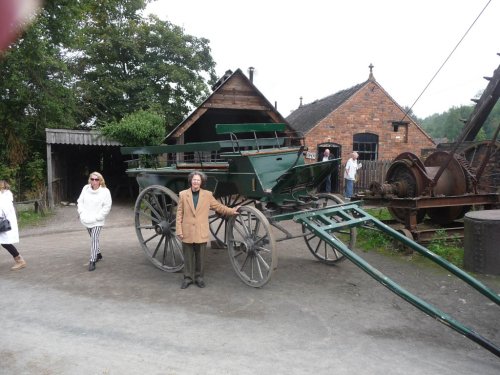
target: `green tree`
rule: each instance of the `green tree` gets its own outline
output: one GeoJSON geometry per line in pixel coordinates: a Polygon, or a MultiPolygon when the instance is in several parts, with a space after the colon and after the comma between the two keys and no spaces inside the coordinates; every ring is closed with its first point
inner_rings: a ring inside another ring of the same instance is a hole
{"type": "MultiPolygon", "coordinates": [[[[61,53],[60,45],[54,43],[49,31],[48,25],[53,21],[43,11],[36,22],[24,32],[19,39],[0,55],[0,125],[0,162],[7,168],[13,168],[20,174],[16,178],[25,175],[26,162],[35,158],[35,152],[45,153],[45,128],[54,127],[74,127],[76,102],[71,87],[72,77],[67,68],[61,53]]],[[[21,178],[18,183],[18,187],[22,191],[25,185],[30,185],[21,178]]]]}
{"type": "Polygon", "coordinates": [[[186,35],[181,28],[153,17],[145,19],[142,14],[148,0],[45,0],[36,20],[7,51],[0,52],[0,168],[14,172],[21,192],[25,188],[34,188],[33,181],[29,180],[28,160],[37,160],[37,155],[45,155],[45,128],[74,128],[94,121],[100,125],[117,122],[128,114],[143,110],[151,110],[162,114],[163,124],[176,125],[208,95],[208,87],[215,81],[214,62],[210,54],[209,40],[186,35]]]}
{"type": "MultiPolygon", "coordinates": [[[[498,101],[492,110],[490,114],[486,120],[483,128],[484,130],[486,139],[491,139],[493,136],[496,130],[500,125],[500,101],[498,101]]],[[[500,139],[497,139],[497,141],[500,140],[500,139]]]]}
{"type": "Polygon", "coordinates": [[[480,130],[477,135],[475,139],[477,141],[483,141],[487,139],[486,133],[484,129],[480,129],[480,130]]]}
{"type": "MultiPolygon", "coordinates": [[[[447,137],[450,142],[456,141],[463,129],[464,124],[463,120],[468,120],[475,106],[468,106],[454,107],[443,113],[439,114],[434,114],[422,120],[421,123],[426,132],[434,138],[440,138],[447,137]]],[[[492,138],[495,131],[500,124],[500,102],[497,102],[482,126],[475,139],[476,141],[485,140],[489,140],[492,138]]]]}
{"type": "Polygon", "coordinates": [[[161,144],[165,136],[164,120],[162,116],[152,111],[139,110],[138,111],[127,115],[117,122],[112,122],[107,124],[100,129],[102,134],[121,143],[125,146],[157,145],[161,144]]]}
{"type": "Polygon", "coordinates": [[[445,120],[443,127],[444,134],[448,139],[451,142],[455,141],[461,133],[463,129],[464,124],[463,120],[468,118],[468,113],[470,109],[469,107],[465,107],[453,107],[450,111],[449,109],[448,115],[445,120]]]}
{"type": "Polygon", "coordinates": [[[186,35],[180,27],[154,17],[142,18],[142,11],[146,2],[138,0],[122,0],[116,7],[116,1],[106,0],[92,5],[88,9],[88,14],[81,25],[81,53],[75,52],[74,66],[79,79],[77,83],[78,90],[81,94],[82,107],[86,112],[85,122],[96,121],[98,125],[119,120],[126,115],[142,109],[152,109],[162,113],[168,125],[173,126],[180,122],[191,109],[197,106],[208,93],[207,79],[211,82],[215,80],[214,65],[207,39],[186,35]]]}

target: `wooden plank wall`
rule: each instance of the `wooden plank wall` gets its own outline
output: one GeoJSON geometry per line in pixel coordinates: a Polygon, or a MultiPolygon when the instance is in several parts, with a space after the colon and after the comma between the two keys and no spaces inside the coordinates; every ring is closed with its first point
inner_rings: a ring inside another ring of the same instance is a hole
{"type": "MultiPolygon", "coordinates": [[[[362,168],[358,170],[357,180],[354,191],[356,193],[368,190],[369,186],[372,181],[376,181],[380,183],[384,182],[386,174],[393,160],[386,160],[370,161],[362,160],[362,168]]],[[[344,189],[344,182],[343,175],[344,177],[345,163],[342,167],[341,176],[342,193],[344,189]]]]}

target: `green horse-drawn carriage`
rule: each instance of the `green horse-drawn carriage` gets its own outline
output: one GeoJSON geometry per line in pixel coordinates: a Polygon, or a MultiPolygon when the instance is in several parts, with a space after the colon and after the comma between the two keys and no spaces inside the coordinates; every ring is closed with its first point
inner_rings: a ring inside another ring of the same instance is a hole
{"type": "Polygon", "coordinates": [[[339,168],[339,159],[306,164],[303,157],[305,147],[279,136],[285,129],[285,124],[218,124],[216,128],[217,133],[230,135],[228,141],[219,141],[131,148],[122,148],[122,153],[137,155],[136,163],[155,155],[163,155],[164,166],[145,167],[141,165],[129,168],[126,173],[135,177],[140,187],[140,192],[135,204],[135,229],[142,248],[153,264],[164,271],[176,272],[182,269],[184,264],[181,244],[175,233],[175,223],[179,191],[188,188],[187,175],[193,171],[203,171],[208,177],[206,188],[213,191],[215,197],[227,206],[241,206],[238,214],[227,220],[214,214],[210,218],[210,229],[214,239],[212,245],[227,247],[230,260],[237,275],[249,286],[261,287],[267,283],[277,266],[276,243],[287,239],[303,237],[308,248],[317,259],[326,264],[335,264],[346,258],[393,292],[425,313],[477,343],[499,357],[500,349],[486,339],[436,308],[410,293],[362,259],[354,250],[357,227],[362,226],[381,231],[439,265],[463,280],[499,306],[500,296],[462,270],[368,214],[355,202],[344,203],[333,194],[318,193],[318,187],[333,170],[339,168]],[[299,228],[279,224],[291,220],[299,224],[299,228]],[[238,139],[238,134],[254,134],[252,139],[238,139]],[[273,137],[261,138],[262,132],[273,132],[273,137]]]}
{"type": "MultiPolygon", "coordinates": [[[[143,250],[154,265],[168,272],[175,272],[183,268],[182,246],[175,234],[175,218],[179,192],[188,187],[187,175],[195,170],[204,172],[207,176],[206,189],[210,190],[221,203],[231,207],[241,205],[240,214],[236,217],[228,220],[214,213],[209,219],[211,232],[213,236],[212,246],[227,247],[234,270],[245,283],[254,287],[260,287],[268,282],[277,265],[276,241],[297,237],[278,224],[277,215],[322,207],[342,202],[334,195],[317,193],[318,187],[328,175],[339,166],[339,159],[306,164],[303,156],[305,149],[302,144],[292,145],[292,140],[278,135],[286,130],[284,124],[259,124],[218,124],[215,131],[219,134],[227,134],[230,140],[133,148],[122,148],[122,153],[140,155],[166,155],[166,167],[149,167],[137,166],[126,171],[130,175],[135,176],[141,190],[135,205],[135,222],[137,234],[143,250]],[[283,238],[275,238],[271,225],[283,233],[283,238]],[[237,139],[240,133],[253,134],[252,139],[237,139]],[[272,133],[274,137],[262,138],[263,132],[272,133]]],[[[309,249],[320,261],[330,264],[340,261],[345,257],[332,246],[316,237],[304,225],[302,235],[309,249]]],[[[335,233],[353,247],[355,238],[355,228],[349,228],[335,233]]]]}

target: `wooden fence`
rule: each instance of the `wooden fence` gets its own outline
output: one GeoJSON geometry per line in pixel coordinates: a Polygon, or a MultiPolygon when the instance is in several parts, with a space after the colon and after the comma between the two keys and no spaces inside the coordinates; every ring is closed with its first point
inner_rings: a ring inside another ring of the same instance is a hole
{"type": "MultiPolygon", "coordinates": [[[[361,192],[368,189],[371,182],[376,181],[380,183],[384,182],[387,171],[391,164],[393,160],[385,160],[369,161],[363,160],[365,161],[361,161],[362,168],[358,170],[357,175],[357,182],[355,183],[354,190],[355,193],[361,192]]],[[[345,165],[343,165],[341,172],[341,191],[344,192],[344,178],[343,180],[345,165]]]]}

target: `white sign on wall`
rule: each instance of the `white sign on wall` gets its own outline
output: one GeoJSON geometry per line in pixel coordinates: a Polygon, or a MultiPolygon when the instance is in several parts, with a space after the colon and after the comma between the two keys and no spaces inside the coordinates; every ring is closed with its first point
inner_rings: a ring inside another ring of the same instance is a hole
{"type": "Polygon", "coordinates": [[[314,159],[315,161],[316,157],[316,153],[314,152],[307,152],[306,155],[306,159],[314,159]]]}

